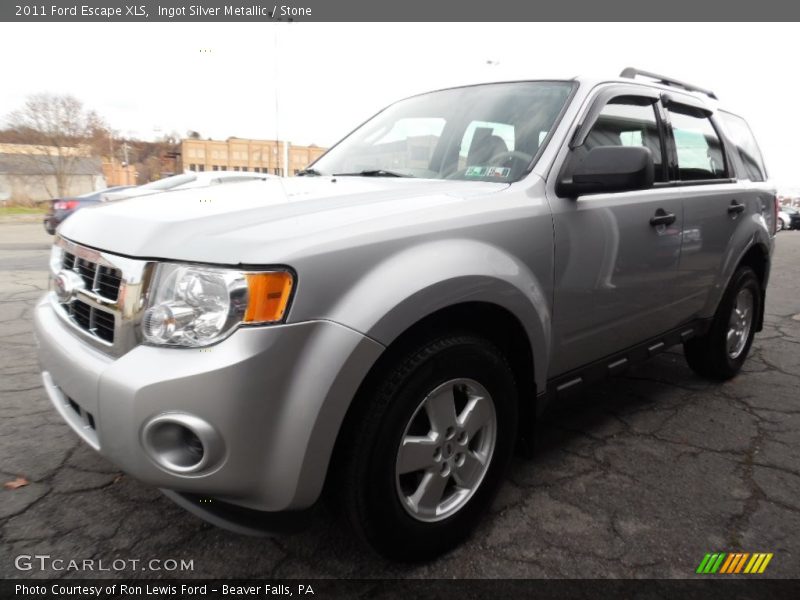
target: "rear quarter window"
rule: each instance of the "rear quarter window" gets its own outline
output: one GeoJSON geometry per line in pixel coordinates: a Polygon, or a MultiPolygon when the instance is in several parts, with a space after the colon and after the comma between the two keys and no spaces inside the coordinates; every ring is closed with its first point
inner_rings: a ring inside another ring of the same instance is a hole
{"type": "Polygon", "coordinates": [[[745,171],[744,175],[752,181],[765,181],[768,177],[760,150],[749,126],[743,118],[720,110],[718,113],[729,138],[736,147],[739,156],[744,166],[745,171]]]}

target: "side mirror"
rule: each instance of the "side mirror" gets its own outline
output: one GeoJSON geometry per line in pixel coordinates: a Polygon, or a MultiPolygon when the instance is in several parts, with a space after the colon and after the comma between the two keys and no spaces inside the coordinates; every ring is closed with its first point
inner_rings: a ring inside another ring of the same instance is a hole
{"type": "Polygon", "coordinates": [[[583,160],[576,165],[570,181],[560,181],[557,186],[557,193],[563,197],[575,197],[586,194],[621,192],[648,189],[654,185],[654,164],[651,152],[648,148],[637,146],[599,146],[590,150],[583,160]]]}

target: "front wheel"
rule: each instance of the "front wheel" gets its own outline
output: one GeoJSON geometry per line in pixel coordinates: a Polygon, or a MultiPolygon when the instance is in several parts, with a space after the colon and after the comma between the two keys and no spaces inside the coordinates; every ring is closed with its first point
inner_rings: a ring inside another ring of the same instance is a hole
{"type": "Polygon", "coordinates": [[[777,222],[777,226],[776,231],[782,231],[784,228],[785,230],[785,224],[783,220],[784,219],[778,218],[777,222]]]}
{"type": "Polygon", "coordinates": [[[449,550],[465,538],[484,514],[502,481],[514,447],[517,412],[517,394],[513,373],[501,351],[488,341],[469,335],[455,335],[432,340],[390,364],[373,387],[362,395],[343,432],[345,445],[338,485],[341,506],[358,535],[385,557],[408,561],[427,560],[449,550]]]}
{"type": "Polygon", "coordinates": [[[694,338],[684,344],[685,356],[690,367],[697,373],[703,376],[720,380],[730,379],[738,373],[746,359],[755,334],[756,320],[762,309],[762,298],[760,282],[750,267],[740,267],[734,275],[719,305],[710,329],[705,335],[694,338]]]}

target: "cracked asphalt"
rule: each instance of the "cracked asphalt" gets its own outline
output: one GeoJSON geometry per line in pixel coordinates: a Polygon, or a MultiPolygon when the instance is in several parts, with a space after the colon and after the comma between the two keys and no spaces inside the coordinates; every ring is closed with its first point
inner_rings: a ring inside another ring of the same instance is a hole
{"type": "Polygon", "coordinates": [[[323,506],[301,532],[253,539],[218,530],[175,506],[158,492],[124,475],[80,441],[52,409],[41,386],[30,319],[34,304],[45,288],[49,239],[39,224],[0,223],[0,475],[4,483],[22,475],[31,483],[14,490],[0,489],[0,577],[80,577],[93,573],[45,570],[17,571],[13,558],[21,554],[45,554],[62,559],[182,559],[194,561],[192,572],[123,570],[95,574],[106,577],[293,577],[580,578],[593,577],[672,578],[691,577],[705,553],[717,551],[771,552],[775,555],[766,572],[771,577],[800,578],[800,232],[779,233],[768,295],[766,328],[758,335],[743,374],[724,384],[708,383],[689,372],[679,347],[588,391],[547,417],[534,459],[517,459],[490,514],[467,543],[433,563],[409,566],[389,563],[360,548],[323,506]]]}

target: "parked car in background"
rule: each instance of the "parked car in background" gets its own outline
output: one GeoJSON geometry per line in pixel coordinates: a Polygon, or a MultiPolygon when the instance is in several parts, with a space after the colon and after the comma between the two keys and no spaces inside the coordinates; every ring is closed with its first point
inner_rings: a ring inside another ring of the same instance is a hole
{"type": "Polygon", "coordinates": [[[123,193],[124,191],[136,187],[134,186],[118,186],[73,197],[58,198],[51,200],[50,208],[44,219],[44,227],[49,234],[53,235],[57,227],[67,218],[80,209],[100,203],[104,195],[110,193],[123,193]]]}
{"type": "Polygon", "coordinates": [[[780,231],[784,229],[793,230],[800,229],[800,210],[789,206],[782,206],[778,214],[777,230],[780,231]]]}
{"type": "Polygon", "coordinates": [[[165,191],[203,187],[225,183],[260,180],[264,180],[277,177],[263,173],[232,171],[193,172],[189,171],[145,184],[131,189],[110,192],[104,195],[103,201],[115,201],[154,194],[165,191]]]}

